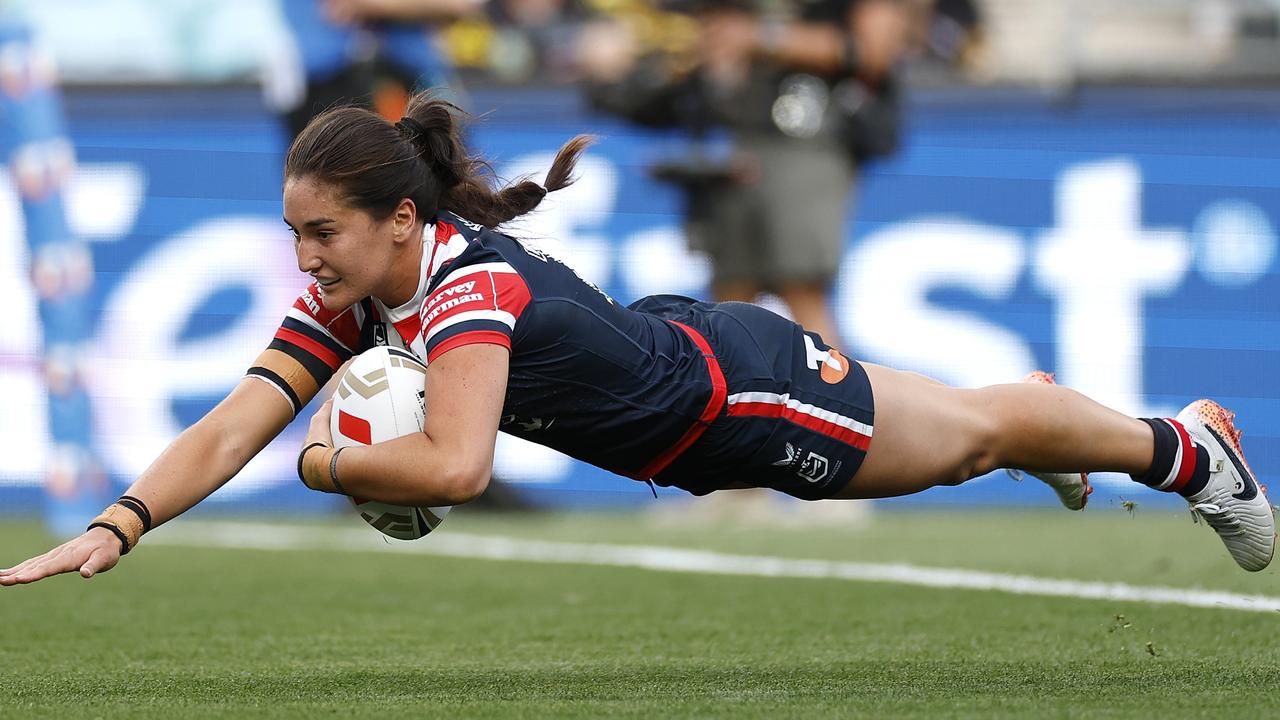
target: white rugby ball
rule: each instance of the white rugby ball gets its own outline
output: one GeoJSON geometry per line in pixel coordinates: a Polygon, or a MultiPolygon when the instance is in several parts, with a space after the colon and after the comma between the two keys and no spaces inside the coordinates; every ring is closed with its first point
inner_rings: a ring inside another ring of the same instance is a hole
{"type": "MultiPolygon", "coordinates": [[[[331,419],[331,430],[335,448],[374,444],[424,430],[424,402],[426,366],[412,354],[397,348],[381,346],[366,351],[353,359],[340,379],[335,391],[331,419]]],[[[414,540],[427,535],[442,522],[450,507],[414,507],[397,505],[351,497],[352,501],[360,515],[367,523],[387,536],[404,540],[414,540]]]]}

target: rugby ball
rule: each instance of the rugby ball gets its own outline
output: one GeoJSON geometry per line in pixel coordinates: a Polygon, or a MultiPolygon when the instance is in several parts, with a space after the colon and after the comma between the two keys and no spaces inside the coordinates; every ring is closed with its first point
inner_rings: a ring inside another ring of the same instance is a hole
{"type": "MultiPolygon", "coordinates": [[[[331,431],[335,448],[374,444],[424,430],[424,403],[426,366],[412,354],[396,348],[379,346],[360,354],[351,361],[335,389],[331,420],[331,431]]],[[[408,507],[351,497],[356,510],[367,523],[387,536],[404,540],[414,540],[427,535],[442,522],[450,507],[408,507]]]]}

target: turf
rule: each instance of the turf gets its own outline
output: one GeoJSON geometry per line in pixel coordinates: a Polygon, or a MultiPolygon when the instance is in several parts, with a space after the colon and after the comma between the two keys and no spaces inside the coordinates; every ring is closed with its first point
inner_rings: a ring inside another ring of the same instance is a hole
{"type": "MultiPolygon", "coordinates": [[[[5,633],[0,649],[0,717],[600,717],[1168,717],[1274,716],[1280,713],[1280,615],[849,582],[701,575],[570,565],[465,560],[389,553],[192,549],[143,544],[120,568],[87,582],[73,576],[0,591],[5,633]]],[[[640,516],[453,514],[441,530],[546,539],[668,545],[790,557],[877,560],[1280,595],[1276,570],[1252,576],[1236,570],[1209,531],[1179,517],[1104,509],[1087,518],[1064,513],[879,513],[869,525],[836,528],[670,527],[640,516]]],[[[33,524],[0,524],[1,563],[41,550],[48,540],[33,524]]]]}

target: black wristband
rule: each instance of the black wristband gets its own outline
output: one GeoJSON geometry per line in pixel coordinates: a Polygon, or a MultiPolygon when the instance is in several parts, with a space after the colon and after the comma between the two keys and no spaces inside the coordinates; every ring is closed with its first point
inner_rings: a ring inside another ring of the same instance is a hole
{"type": "Polygon", "coordinates": [[[121,529],[111,524],[103,522],[94,522],[87,527],[86,531],[99,527],[108,529],[117,537],[121,544],[121,556],[126,555],[130,550],[127,537],[121,529]]]}
{"type": "Polygon", "coordinates": [[[299,479],[306,487],[311,488],[304,477],[303,468],[303,462],[306,452],[315,447],[330,447],[322,442],[314,442],[305,446],[298,455],[297,464],[297,474],[299,479]]]}
{"type": "Polygon", "coordinates": [[[337,476],[337,462],[339,454],[346,448],[338,448],[331,457],[329,467],[330,475],[330,479],[335,489],[340,493],[346,495],[347,493],[340,483],[337,476]]]}
{"type": "Polygon", "coordinates": [[[152,528],[152,517],[149,509],[144,502],[135,497],[127,495],[122,495],[116,503],[134,512],[139,517],[143,524],[144,532],[149,532],[152,528]]]}

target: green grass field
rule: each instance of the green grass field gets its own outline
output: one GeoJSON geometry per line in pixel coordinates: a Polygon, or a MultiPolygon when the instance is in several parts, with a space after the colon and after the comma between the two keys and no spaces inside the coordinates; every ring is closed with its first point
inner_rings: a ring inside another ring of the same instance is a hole
{"type": "MultiPolygon", "coordinates": [[[[944,589],[842,580],[729,576],[566,564],[476,560],[381,552],[375,540],[368,551],[215,549],[166,546],[157,537],[126,558],[118,569],[87,582],[73,575],[0,592],[5,634],[0,646],[0,717],[653,717],[810,718],[823,717],[1260,717],[1280,715],[1280,614],[944,589]]],[[[439,531],[558,541],[656,545],[792,558],[877,561],[1280,596],[1277,570],[1252,576],[1236,569],[1211,532],[1181,516],[1103,506],[1082,515],[1036,511],[937,514],[880,512],[867,525],[850,528],[670,528],[636,515],[495,515],[455,512],[439,531]]],[[[34,524],[0,524],[1,566],[43,549],[48,540],[34,524]]],[[[332,525],[350,530],[360,522],[349,517],[332,525]]]]}

